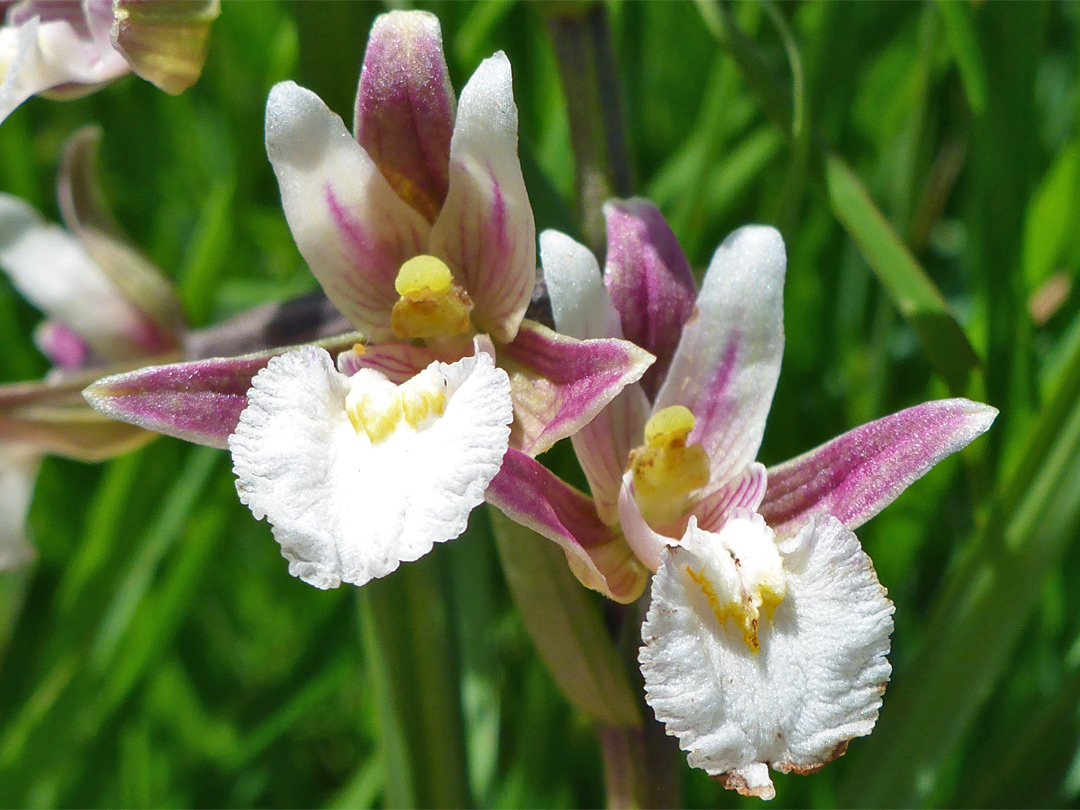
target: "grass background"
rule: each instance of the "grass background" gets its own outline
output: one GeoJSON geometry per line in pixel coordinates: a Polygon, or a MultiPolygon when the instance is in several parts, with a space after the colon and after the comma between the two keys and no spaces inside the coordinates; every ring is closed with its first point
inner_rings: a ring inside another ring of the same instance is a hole
{"type": "MultiPolygon", "coordinates": [[[[1080,797],[1080,519],[1080,311],[1075,294],[1032,317],[1031,302],[1050,285],[1074,286],[1080,266],[1079,6],[1072,4],[808,4],[707,6],[677,3],[607,4],[623,97],[635,190],[661,206],[695,267],[702,268],[725,234],[746,221],[777,223],[789,248],[784,366],[761,456],[778,462],[856,425],[930,398],[962,392],[1002,409],[996,426],[967,453],[943,463],[859,533],[897,607],[892,659],[895,672],[877,731],[817,776],[777,778],[777,805],[1075,806],[1080,797]]],[[[0,806],[377,806],[397,800],[393,718],[379,708],[381,655],[413,654],[421,677],[448,688],[461,711],[460,762],[445,761],[426,775],[434,784],[461,778],[468,801],[480,806],[595,806],[604,802],[600,751],[588,716],[569,707],[537,657],[503,580],[486,515],[479,509],[467,535],[418,563],[411,590],[419,635],[377,634],[378,605],[395,593],[319,592],[288,576],[269,530],[236,501],[227,454],[166,439],[97,467],[49,458],[40,476],[28,522],[41,557],[28,571],[0,575],[0,806]]],[[[133,240],[176,281],[193,327],[317,288],[292,243],[263,146],[262,118],[268,88],[289,77],[316,91],[348,121],[368,28],[382,5],[225,1],[201,82],[176,99],[133,77],[75,103],[30,100],[0,127],[0,190],[24,196],[55,220],[54,172],[64,139],[86,122],[103,125],[102,166],[106,194],[133,240]]],[[[450,72],[458,90],[481,59],[502,48],[513,63],[525,171],[539,226],[574,230],[573,165],[565,103],[543,7],[508,3],[426,4],[442,21],[450,72]]],[[[34,378],[48,370],[28,337],[40,317],[0,279],[0,382],[34,378]]],[[[687,805],[755,805],[684,768],[687,805]]],[[[573,476],[571,456],[557,448],[549,462],[573,476]]]]}

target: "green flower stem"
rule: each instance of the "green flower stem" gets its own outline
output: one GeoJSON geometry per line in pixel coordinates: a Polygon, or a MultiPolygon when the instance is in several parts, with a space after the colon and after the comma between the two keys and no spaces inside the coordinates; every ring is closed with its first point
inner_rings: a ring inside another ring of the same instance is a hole
{"type": "Polygon", "coordinates": [[[468,807],[471,803],[468,790],[459,682],[439,568],[440,559],[437,553],[401,566],[392,576],[367,583],[358,593],[362,637],[379,725],[379,741],[385,769],[386,792],[383,805],[391,808],[420,807],[468,807]]]}
{"type": "Polygon", "coordinates": [[[564,554],[557,546],[492,510],[492,526],[507,582],[537,651],[567,699],[597,723],[604,764],[609,808],[675,807],[681,803],[677,758],[672,755],[673,742],[651,718],[651,712],[644,704],[642,687],[636,665],[636,653],[640,638],[640,613],[635,606],[611,606],[614,622],[606,622],[598,609],[599,598],[589,593],[570,573],[564,554]],[[616,647],[610,627],[612,623],[627,643],[616,647]]]}
{"type": "Polygon", "coordinates": [[[549,25],[566,99],[575,161],[578,216],[586,242],[599,255],[603,255],[605,235],[601,206],[611,196],[629,196],[632,185],[627,154],[623,112],[608,23],[604,6],[597,4],[583,8],[558,3],[549,14],[549,25]]]}

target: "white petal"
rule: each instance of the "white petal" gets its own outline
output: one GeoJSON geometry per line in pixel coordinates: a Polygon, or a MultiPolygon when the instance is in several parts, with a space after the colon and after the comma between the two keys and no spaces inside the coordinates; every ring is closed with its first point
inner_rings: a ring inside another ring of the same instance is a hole
{"type": "Polygon", "coordinates": [[[445,260],[474,303],[473,318],[477,325],[499,342],[507,343],[514,339],[535,287],[536,251],[535,224],[518,157],[518,117],[513,95],[510,62],[501,51],[483,61],[462,91],[450,147],[449,191],[431,235],[431,252],[445,260]]]}
{"type": "Polygon", "coordinates": [[[756,458],[779,374],[784,342],[782,300],[786,258],[781,234],[769,226],[746,226],[729,235],[713,255],[693,312],[684,329],[664,383],[656,397],[654,412],[674,404],[690,408],[697,421],[689,441],[702,443],[711,460],[711,488],[738,473],[756,458]]]}
{"type": "Polygon", "coordinates": [[[403,262],[426,251],[430,226],[424,218],[397,196],[370,157],[350,135],[340,117],[330,111],[318,96],[292,82],[281,82],[271,90],[266,110],[266,149],[280,186],[284,211],[299,250],[332,302],[370,339],[377,341],[389,336],[390,311],[398,298],[393,282],[403,262]]]}
{"type": "Polygon", "coordinates": [[[85,340],[99,356],[110,359],[136,358],[146,355],[146,345],[160,343],[157,327],[126,299],[71,234],[59,226],[48,223],[29,205],[17,197],[0,193],[0,268],[6,271],[15,287],[31,302],[49,316],[63,323],[85,340]]]}
{"type": "MultiPolygon", "coordinates": [[[[871,733],[891,669],[887,659],[893,609],[856,537],[832,516],[816,516],[802,531],[779,546],[787,590],[770,621],[763,614],[757,631],[761,649],[754,653],[731,618],[719,624],[701,588],[685,572],[689,565],[700,572],[718,546],[718,536],[698,529],[692,520],[682,546],[662,551],[662,565],[653,582],[652,601],[642,632],[645,644],[639,656],[645,680],[647,701],[687,753],[690,764],[720,778],[727,786],[767,798],[773,793],[764,765],[780,771],[813,771],[842,753],[849,739],[871,733]]],[[[760,522],[758,543],[772,543],[772,532],[760,522]]]]}
{"type": "Polygon", "coordinates": [[[393,385],[375,370],[363,369],[350,379],[335,370],[327,352],[309,347],[275,358],[255,379],[235,434],[230,438],[239,495],[258,518],[267,516],[293,574],[320,588],[335,587],[343,581],[361,585],[429,552],[434,543],[452,539],[464,531],[470,511],[483,500],[485,490],[499,468],[508,444],[511,405],[507,375],[484,353],[449,364],[434,362],[413,380],[445,392],[445,411],[416,430],[403,426],[375,445],[353,427],[344,407],[350,393],[366,392],[377,397],[393,391],[393,385]]]}
{"type": "MultiPolygon", "coordinates": [[[[541,260],[556,327],[561,333],[580,339],[623,338],[619,315],[604,284],[595,257],[586,247],[558,231],[546,230],[540,236],[541,260]]],[[[594,419],[571,437],[575,452],[587,477],[599,513],[606,523],[614,523],[617,519],[619,493],[630,450],[642,443],[644,426],[649,412],[649,403],[640,384],[632,382],[594,419]]]]}
{"type": "Polygon", "coordinates": [[[24,101],[37,93],[67,84],[96,85],[109,81],[127,72],[129,68],[122,56],[111,48],[103,49],[90,37],[81,37],[69,23],[64,21],[42,22],[35,16],[17,27],[5,26],[0,29],[0,123],[24,101]]]}
{"type": "Polygon", "coordinates": [[[36,555],[33,546],[29,544],[25,535],[26,518],[32,497],[34,484],[41,458],[40,454],[19,445],[0,444],[0,571],[8,570],[29,562],[36,555]]]}

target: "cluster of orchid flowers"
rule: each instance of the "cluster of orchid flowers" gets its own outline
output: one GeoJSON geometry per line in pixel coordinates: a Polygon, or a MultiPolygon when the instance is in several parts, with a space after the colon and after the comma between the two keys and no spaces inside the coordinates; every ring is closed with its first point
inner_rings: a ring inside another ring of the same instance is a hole
{"type": "MultiPolygon", "coordinates": [[[[57,368],[46,383],[0,388],[0,564],[12,565],[28,557],[21,535],[36,460],[47,450],[92,459],[138,445],[155,431],[231,450],[240,499],[269,524],[293,575],[320,588],[364,584],[462,534],[472,510],[484,501],[561,546],[577,579],[613,600],[628,604],[650,589],[639,658],[649,705],[697,766],[743,794],[772,798],[769,770],[811,772],[843,753],[849,739],[872,731],[888,679],[893,607],[853,532],[937,462],[989,428],[995,409],[958,398],[925,403],[851,431],[793,460],[767,469],[756,458],[782,361],[785,248],[778,231],[764,226],[741,227],[717,248],[698,291],[689,263],[657,207],[640,198],[606,204],[607,255],[603,274],[590,250],[556,230],[539,236],[540,262],[555,329],[527,317],[537,280],[536,232],[517,152],[517,114],[508,59],[500,52],[482,62],[455,102],[436,18],[424,12],[391,12],[375,21],[363,63],[352,131],[316,95],[288,81],[273,87],[266,110],[266,145],[295,242],[328,298],[355,330],[290,349],[270,348],[237,357],[213,357],[215,342],[185,330],[169,283],[120,238],[92,189],[93,133],[81,133],[69,148],[61,173],[61,206],[71,232],[47,223],[21,200],[0,195],[0,263],[13,283],[49,316],[37,339],[57,368]],[[141,364],[158,363],[100,379],[85,389],[86,400],[105,418],[62,431],[49,414],[79,407],[78,394],[105,361],[141,364]],[[559,479],[535,457],[569,437],[589,483],[590,496],[559,479]]],[[[44,5],[27,0],[10,9],[0,44],[34,42],[46,54],[44,5]]],[[[101,81],[113,74],[101,66],[85,80],[74,69],[52,84],[5,77],[0,102],[63,83],[101,81]]],[[[84,26],[58,22],[100,44],[89,1],[84,26]]],[[[11,66],[39,58],[21,43],[11,66]]]]}

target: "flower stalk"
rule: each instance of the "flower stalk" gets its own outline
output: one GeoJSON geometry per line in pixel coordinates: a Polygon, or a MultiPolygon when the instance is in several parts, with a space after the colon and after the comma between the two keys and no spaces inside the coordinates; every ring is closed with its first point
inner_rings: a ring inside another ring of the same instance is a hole
{"type": "Polygon", "coordinates": [[[587,242],[594,251],[601,252],[604,244],[604,223],[601,211],[603,202],[613,196],[626,196],[631,193],[632,179],[626,144],[625,121],[606,11],[603,4],[595,4],[586,10],[569,12],[560,4],[549,18],[549,27],[567,102],[576,174],[577,213],[587,242]]]}

